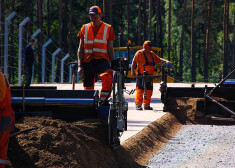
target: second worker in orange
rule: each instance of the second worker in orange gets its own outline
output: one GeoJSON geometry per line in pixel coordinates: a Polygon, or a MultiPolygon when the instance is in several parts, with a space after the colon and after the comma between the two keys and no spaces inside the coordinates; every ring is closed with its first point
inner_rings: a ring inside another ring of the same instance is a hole
{"type": "MultiPolygon", "coordinates": [[[[152,75],[155,69],[155,65],[159,62],[164,62],[168,64],[172,64],[172,63],[164,59],[159,57],[152,51],[151,50],[152,45],[151,41],[145,41],[143,45],[143,49],[137,51],[133,59],[131,69],[131,74],[132,76],[136,76],[135,69],[137,65],[137,72],[140,73],[139,75],[143,74],[143,66],[145,66],[145,71],[148,71],[149,74],[152,75]]],[[[145,100],[143,100],[144,89],[143,82],[142,83],[143,78],[137,78],[136,81],[136,96],[135,98],[136,110],[142,110],[142,104],[144,101],[144,109],[147,110],[153,110],[153,109],[150,105],[153,89],[153,82],[151,79],[150,81],[146,83],[147,88],[146,93],[147,91],[147,99],[145,100]]]]}

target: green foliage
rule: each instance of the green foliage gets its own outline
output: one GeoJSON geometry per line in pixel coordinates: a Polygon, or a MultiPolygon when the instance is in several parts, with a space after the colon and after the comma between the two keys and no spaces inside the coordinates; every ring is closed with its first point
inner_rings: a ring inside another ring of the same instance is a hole
{"type": "MultiPolygon", "coordinates": [[[[210,39],[209,68],[209,73],[210,81],[218,75],[218,70],[223,64],[223,25],[224,1],[213,1],[212,8],[210,39]]],[[[204,13],[205,14],[205,0],[195,1],[195,12],[194,25],[195,35],[196,71],[197,73],[196,77],[198,82],[204,80],[204,73],[203,75],[204,65],[203,53],[204,47],[205,23],[204,13]]],[[[171,23],[171,56],[170,60],[174,62],[176,67],[175,78],[178,79],[179,63],[180,41],[182,29],[182,15],[184,4],[184,0],[178,1],[172,0],[171,23]]],[[[72,10],[72,60],[76,60],[76,55],[79,42],[77,35],[83,24],[90,22],[88,13],[90,6],[95,5],[95,1],[89,0],[78,0],[73,2],[71,10],[72,10]]],[[[113,17],[112,22],[116,38],[113,46],[118,47],[118,33],[122,32],[121,41],[121,46],[126,46],[127,40],[127,3],[123,0],[113,0],[112,13],[113,17]]],[[[49,30],[50,37],[59,46],[59,0],[50,0],[49,14],[47,10],[47,1],[42,1],[43,7],[43,29],[44,35],[49,30]]],[[[191,47],[190,43],[191,37],[191,1],[187,1],[185,24],[185,32],[183,57],[183,76],[184,82],[189,82],[191,79],[191,68],[190,51],[191,47]]],[[[133,46],[138,44],[137,28],[138,24],[138,10],[139,8],[138,1],[130,1],[130,9],[129,38],[132,42],[133,46]]],[[[162,21],[163,41],[163,56],[166,60],[168,54],[167,48],[169,7],[169,0],[161,0],[162,21]]],[[[37,1],[30,1],[30,6],[27,6],[26,1],[15,1],[15,10],[18,16],[23,18],[27,17],[27,9],[30,9],[31,13],[31,21],[37,26],[37,1]]],[[[232,47],[234,19],[235,2],[230,1],[229,14],[229,61],[230,70],[233,64],[231,64],[233,47],[232,47]]],[[[69,12],[70,6],[66,7],[65,4],[65,0],[63,0],[63,5],[64,9],[63,14],[63,20],[65,35],[63,43],[63,49],[66,54],[68,51],[69,35],[68,31],[69,27],[69,12]]],[[[153,39],[156,35],[157,15],[156,7],[153,2],[152,29],[152,40],[156,44],[159,39],[153,39]]],[[[5,6],[6,14],[11,14],[11,0],[9,1],[5,1],[5,6]]],[[[147,0],[146,8],[147,24],[146,26],[148,30],[148,13],[149,9],[147,0]]],[[[141,21],[142,23],[142,43],[143,41],[143,7],[141,7],[142,13],[141,21]]],[[[109,5],[110,1],[106,1],[108,6],[106,8],[108,14],[110,10],[111,10],[109,5]]],[[[96,1],[98,5],[102,8],[103,1],[96,1]]],[[[107,19],[106,22],[110,23],[110,17],[107,13],[107,19]]],[[[18,42],[14,40],[14,45],[17,46],[18,42]]],[[[14,62],[14,66],[17,67],[17,62],[14,62]]],[[[15,77],[13,82],[18,81],[15,77]]],[[[16,46],[15,53],[18,53],[16,46]]],[[[37,29],[37,27],[33,27],[32,29],[37,29]]],[[[44,39],[45,42],[48,39],[44,39]]]]}

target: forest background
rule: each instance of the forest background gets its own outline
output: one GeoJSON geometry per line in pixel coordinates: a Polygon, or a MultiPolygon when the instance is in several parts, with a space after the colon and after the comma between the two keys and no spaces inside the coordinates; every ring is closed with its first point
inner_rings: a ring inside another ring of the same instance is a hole
{"type": "MultiPolygon", "coordinates": [[[[162,57],[169,60],[174,63],[173,75],[176,82],[218,82],[220,69],[224,76],[235,68],[235,0],[108,0],[20,0],[0,0],[1,23],[4,23],[5,18],[14,11],[22,18],[29,17],[32,24],[27,24],[25,28],[28,32],[32,33],[40,27],[43,31],[37,38],[37,43],[43,44],[47,39],[45,38],[51,38],[63,51],[71,55],[72,60],[76,60],[77,50],[79,43],[78,33],[83,24],[90,22],[88,12],[90,7],[97,4],[102,9],[103,15],[103,21],[113,26],[116,38],[114,42],[114,47],[118,47],[118,33],[121,33],[121,46],[126,46],[129,39],[132,41],[132,46],[141,46],[145,40],[151,40],[154,46],[162,48],[162,57]]],[[[9,79],[13,82],[18,79],[15,71],[11,69],[9,79]]],[[[10,41],[11,45],[18,45],[17,41],[10,37],[10,41]]],[[[17,56],[9,61],[13,64],[17,64],[17,56]]],[[[1,24],[0,34],[4,34],[4,24],[1,24]]],[[[60,66],[61,54],[57,59],[57,66],[60,66]]],[[[17,55],[17,51],[9,49],[12,55],[17,55]]],[[[16,27],[12,26],[10,30],[13,35],[16,27]]],[[[3,58],[0,58],[0,65],[3,65],[3,58]]],[[[59,82],[59,75],[56,75],[56,81],[59,82]]],[[[39,83],[41,78],[39,72],[38,77],[39,83]]],[[[37,45],[39,51],[41,51],[40,45],[37,45]]],[[[2,43],[4,39],[2,35],[1,39],[2,43]]],[[[5,49],[1,47],[1,53],[5,49]]],[[[59,74],[58,67],[56,74],[59,74]]]]}

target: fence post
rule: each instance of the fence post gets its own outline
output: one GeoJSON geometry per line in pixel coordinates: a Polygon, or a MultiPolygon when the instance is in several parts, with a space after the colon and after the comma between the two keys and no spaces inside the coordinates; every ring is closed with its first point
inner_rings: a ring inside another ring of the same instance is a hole
{"type": "Polygon", "coordinates": [[[9,37],[8,24],[11,19],[13,19],[13,18],[16,14],[16,12],[12,12],[5,20],[5,27],[4,40],[4,44],[5,42],[4,47],[4,73],[7,77],[8,73],[8,55],[9,57],[8,52],[8,48],[9,44],[8,46],[9,37]]]}
{"type": "MultiPolygon", "coordinates": [[[[69,83],[72,83],[72,71],[74,65],[75,67],[75,64],[70,64],[69,69],[69,83]]],[[[75,59],[74,63],[76,61],[75,59]]]]}
{"type": "Polygon", "coordinates": [[[31,39],[34,39],[40,32],[41,34],[41,29],[37,29],[37,31],[36,31],[31,35],[31,39]]]}
{"type": "MultiPolygon", "coordinates": [[[[31,39],[34,39],[40,32],[41,34],[41,29],[36,29],[38,30],[34,32],[32,36],[31,34],[31,39]]],[[[33,64],[32,68],[32,72],[31,85],[33,83],[34,75],[34,69],[35,71],[34,66],[33,64]]]]}
{"type": "MultiPolygon", "coordinates": [[[[52,55],[52,83],[54,83],[54,73],[55,61],[55,57],[61,50],[59,47],[52,55]]],[[[58,68],[58,67],[57,66],[57,68],[58,68]]]]}
{"type": "Polygon", "coordinates": [[[72,81],[72,77],[71,79],[72,75],[72,64],[70,64],[69,67],[69,83],[73,83],[70,81],[72,81]]]}
{"type": "Polygon", "coordinates": [[[64,61],[69,57],[71,56],[69,54],[65,54],[67,55],[61,60],[61,83],[63,83],[64,75],[64,61]]]}
{"type": "Polygon", "coordinates": [[[50,39],[45,43],[43,44],[42,49],[42,57],[41,72],[41,83],[44,84],[45,82],[45,57],[46,57],[45,53],[46,47],[53,41],[50,39]]]}
{"type": "Polygon", "coordinates": [[[19,49],[18,64],[18,86],[21,86],[21,81],[22,71],[21,73],[22,67],[22,32],[23,34],[22,30],[23,26],[31,19],[28,17],[24,19],[19,25],[19,49]]]}

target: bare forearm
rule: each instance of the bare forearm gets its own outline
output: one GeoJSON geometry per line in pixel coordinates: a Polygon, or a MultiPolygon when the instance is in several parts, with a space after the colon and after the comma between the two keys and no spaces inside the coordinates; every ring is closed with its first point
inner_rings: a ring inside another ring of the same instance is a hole
{"type": "Polygon", "coordinates": [[[135,62],[132,62],[131,69],[131,75],[134,76],[135,76],[135,72],[136,64],[135,62]]]}
{"type": "Polygon", "coordinates": [[[82,65],[82,59],[84,54],[83,49],[82,50],[79,46],[77,54],[78,58],[78,66],[82,65]]]}
{"type": "Polygon", "coordinates": [[[83,43],[84,45],[84,41],[81,37],[80,42],[77,54],[78,58],[78,66],[82,65],[82,60],[84,53],[84,47],[83,43]]]}
{"type": "Polygon", "coordinates": [[[171,62],[165,59],[161,58],[160,61],[163,62],[167,63],[171,63],[171,62]]]}
{"type": "Polygon", "coordinates": [[[114,50],[113,49],[109,49],[108,52],[109,57],[110,61],[114,60],[114,50]]]}
{"type": "Polygon", "coordinates": [[[114,60],[114,52],[113,45],[113,41],[108,41],[107,45],[108,53],[110,61],[114,60]]]}

